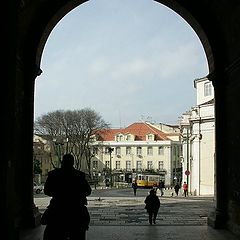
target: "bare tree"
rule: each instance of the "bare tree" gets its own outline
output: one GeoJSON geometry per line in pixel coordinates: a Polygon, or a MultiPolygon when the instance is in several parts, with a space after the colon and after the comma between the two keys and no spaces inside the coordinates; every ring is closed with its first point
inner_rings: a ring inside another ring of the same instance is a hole
{"type": "Polygon", "coordinates": [[[72,153],[75,158],[75,167],[78,169],[82,169],[84,162],[84,160],[90,176],[91,176],[91,161],[93,154],[91,144],[93,140],[94,133],[109,128],[109,124],[107,124],[97,112],[89,108],[85,108],[80,110],[69,110],[65,111],[63,110],[59,110],[52,112],[46,114],[38,118],[35,122],[34,129],[36,133],[44,135],[48,140],[52,142],[52,145],[59,158],[60,163],[61,161],[61,156],[65,153],[72,153]]]}

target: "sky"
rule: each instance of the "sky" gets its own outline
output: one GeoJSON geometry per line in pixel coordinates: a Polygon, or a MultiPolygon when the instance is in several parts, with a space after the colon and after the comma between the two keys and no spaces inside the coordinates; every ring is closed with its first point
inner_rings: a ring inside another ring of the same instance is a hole
{"type": "Polygon", "coordinates": [[[123,128],[135,122],[144,121],[169,124],[177,124],[180,116],[196,104],[196,90],[192,84],[195,79],[205,77],[208,73],[208,67],[205,53],[202,45],[198,37],[189,24],[179,15],[167,7],[152,0],[90,0],[71,11],[55,26],[48,39],[44,48],[40,66],[43,72],[36,80],[35,89],[35,119],[55,110],[78,110],[89,107],[99,113],[106,122],[110,124],[112,128],[123,128]]]}

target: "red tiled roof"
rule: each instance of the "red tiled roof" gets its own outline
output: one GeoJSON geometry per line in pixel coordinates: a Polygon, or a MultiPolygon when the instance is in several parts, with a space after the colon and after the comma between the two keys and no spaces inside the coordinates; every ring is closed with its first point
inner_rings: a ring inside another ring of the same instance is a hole
{"type": "Polygon", "coordinates": [[[121,134],[125,135],[127,134],[131,134],[135,136],[135,140],[141,141],[145,141],[146,139],[146,135],[151,134],[155,135],[155,140],[168,140],[170,139],[166,136],[169,135],[151,126],[146,123],[134,123],[123,129],[110,129],[99,132],[98,133],[102,141],[114,141],[117,134],[121,134]]]}

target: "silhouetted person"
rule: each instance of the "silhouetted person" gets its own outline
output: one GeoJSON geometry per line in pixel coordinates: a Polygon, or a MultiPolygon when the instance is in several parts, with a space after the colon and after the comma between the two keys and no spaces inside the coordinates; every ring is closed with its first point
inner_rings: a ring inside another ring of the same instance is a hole
{"type": "Polygon", "coordinates": [[[151,188],[150,193],[146,198],[145,201],[144,201],[146,205],[145,208],[146,209],[149,216],[149,222],[152,226],[152,221],[155,225],[156,224],[156,220],[157,216],[160,206],[160,201],[157,195],[156,196],[156,192],[153,188],[152,190],[151,188]]]}
{"type": "Polygon", "coordinates": [[[180,186],[177,182],[176,185],[174,187],[175,192],[178,197],[180,186]]]}
{"type": "Polygon", "coordinates": [[[86,230],[88,229],[90,218],[87,207],[87,200],[86,196],[91,195],[91,188],[87,181],[85,177],[85,173],[78,170],[73,167],[74,163],[74,157],[70,154],[65,154],[63,157],[62,164],[61,168],[50,171],[44,187],[44,193],[52,198],[48,207],[46,211],[46,215],[42,217],[42,224],[46,225],[44,233],[44,240],[85,240],[86,230]]]}
{"type": "Polygon", "coordinates": [[[135,180],[132,184],[132,187],[134,192],[134,196],[136,196],[137,186],[137,182],[135,180]]]}
{"type": "Polygon", "coordinates": [[[160,195],[163,196],[164,195],[164,191],[165,185],[163,181],[161,180],[160,179],[159,185],[160,195]]]}

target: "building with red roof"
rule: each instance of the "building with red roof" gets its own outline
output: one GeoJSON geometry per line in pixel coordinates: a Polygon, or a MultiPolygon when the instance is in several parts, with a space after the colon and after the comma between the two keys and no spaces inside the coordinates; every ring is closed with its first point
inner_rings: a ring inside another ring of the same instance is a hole
{"type": "Polygon", "coordinates": [[[101,130],[95,134],[95,140],[93,144],[94,154],[92,165],[95,172],[102,176],[108,176],[109,172],[115,177],[114,182],[129,181],[129,183],[135,174],[146,172],[150,172],[159,175],[162,180],[164,181],[166,186],[172,185],[174,180],[177,177],[180,181],[181,167],[181,144],[179,140],[179,132],[175,131],[163,131],[159,126],[145,122],[137,122],[125,127],[127,128],[101,130]]]}

